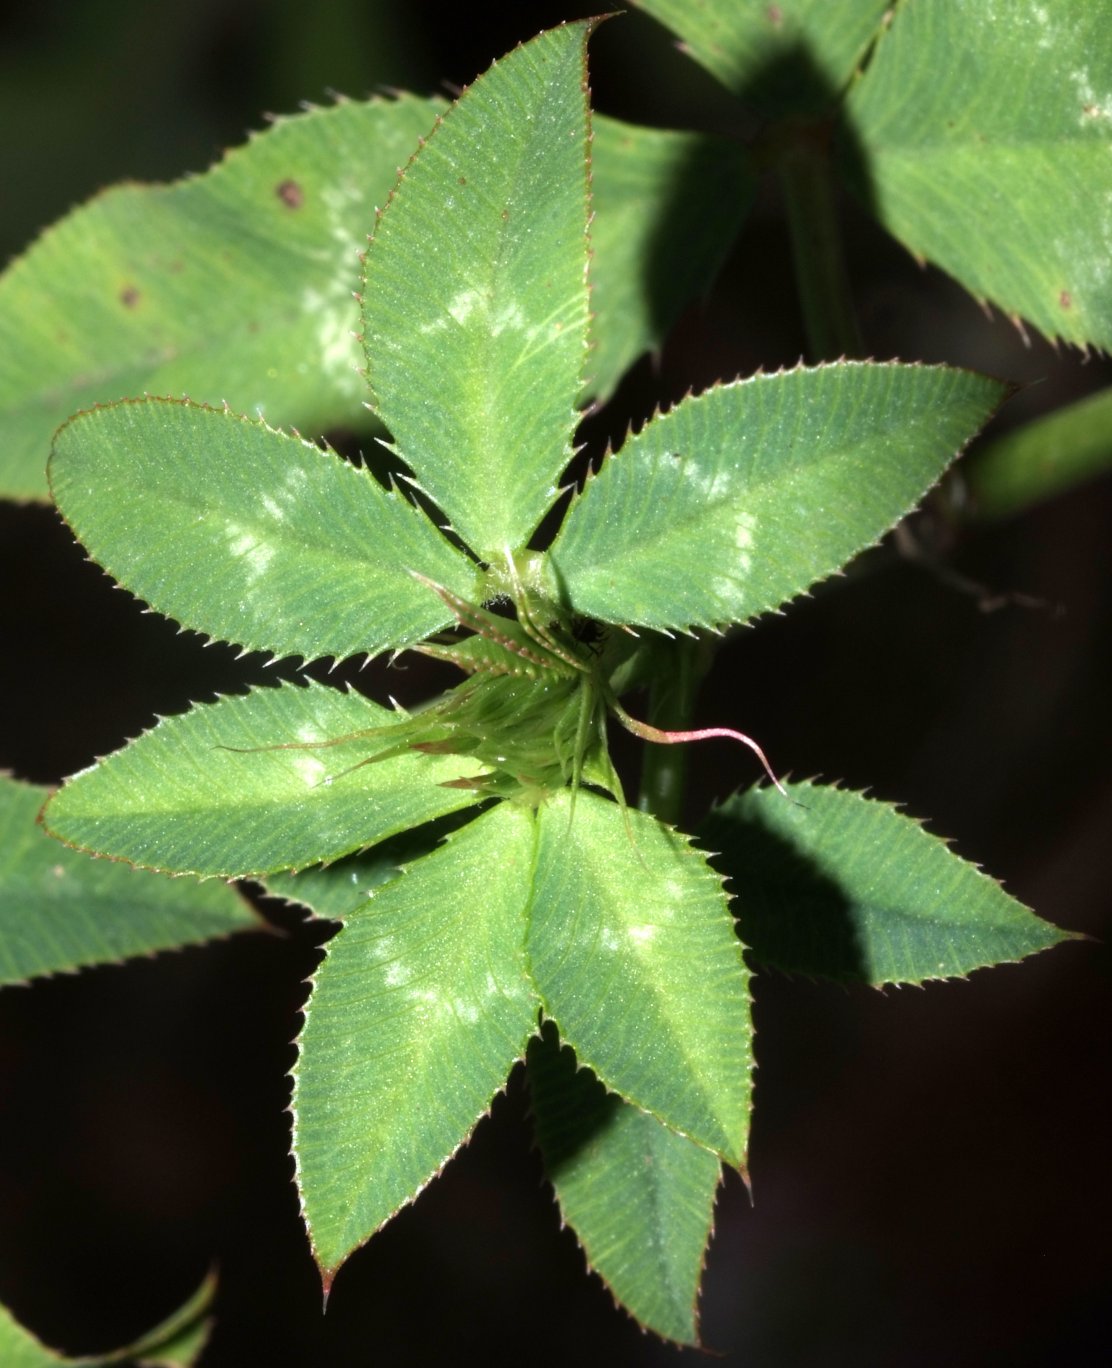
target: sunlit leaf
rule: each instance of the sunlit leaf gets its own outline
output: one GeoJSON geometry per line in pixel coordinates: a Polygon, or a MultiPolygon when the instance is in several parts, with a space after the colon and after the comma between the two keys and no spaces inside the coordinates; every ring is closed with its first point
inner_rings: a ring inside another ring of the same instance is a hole
{"type": "Polygon", "coordinates": [[[588,322],[587,278],[588,146],[585,53],[589,22],[548,31],[495,64],[452,107],[410,163],[379,220],[366,259],[363,305],[368,374],[379,413],[417,477],[472,548],[484,557],[524,544],[556,494],[558,477],[572,454],[576,399],[582,382],[588,322]]]}
{"type": "Polygon", "coordinates": [[[46,789],[0,777],[0,984],[24,982],[31,978],[196,943],[261,925],[244,900],[231,888],[162,878],[78,854],[50,839],[35,820],[49,793],[46,789]]]}
{"type": "Polygon", "coordinates": [[[556,1022],[561,1036],[609,1088],[734,1165],[743,1165],[750,1109],[751,1033],[746,973],[721,884],[700,853],[656,820],[581,790],[572,813],[570,793],[557,794],[537,812],[540,835],[527,945],[533,975],[547,1016],[556,1022]]]}
{"type": "Polygon", "coordinates": [[[395,491],[386,492],[370,474],[306,442],[229,413],[179,402],[151,400],[103,407],[75,417],[57,434],[50,469],[52,490],[61,512],[93,558],[145,602],[193,630],[277,655],[342,656],[405,646],[447,625],[451,617],[441,600],[412,571],[466,595],[475,591],[474,565],[451,546],[426,516],[395,491]]]}
{"type": "Polygon", "coordinates": [[[979,967],[1018,960],[1069,938],[1069,934],[1038,918],[992,880],[892,806],[850,791],[809,783],[788,784],[791,802],[772,789],[758,788],[736,795],[713,811],[699,830],[702,843],[718,853],[714,864],[730,877],[742,935],[757,960],[786,971],[878,985],[962,976],[979,967]]]}
{"type": "Polygon", "coordinates": [[[1005,395],[1004,385],[969,372],[942,367],[842,363],[767,375],[712,389],[651,420],[608,461],[574,504],[551,550],[559,579],[576,611],[611,622],[674,630],[741,622],[780,605],[837,570],[909,512],[1005,395]]]}
{"type": "Polygon", "coordinates": [[[606,1090],[587,1070],[578,1069],[573,1052],[559,1048],[556,1033],[549,1023],[543,1037],[529,1042],[528,1073],[537,1135],[547,1175],[554,1186],[563,1219],[573,1229],[592,1268],[641,1325],[681,1344],[698,1344],[697,1299],[720,1171],[717,1157],[606,1090]]]}
{"type": "Polygon", "coordinates": [[[403,867],[432,852],[447,834],[463,823],[472,820],[473,813],[465,809],[414,829],[407,830],[372,847],[326,865],[315,865],[295,873],[281,872],[267,875],[262,881],[267,893],[304,907],[320,918],[342,920],[360,908],[376,889],[396,877],[403,867]]]}
{"type": "Polygon", "coordinates": [[[317,685],[287,685],[222,700],[165,720],[111,756],[67,781],[47,806],[43,819],[50,832],[72,845],[150,868],[204,875],[263,874],[334,859],[475,802],[474,792],[442,785],[474,771],[474,764],[460,757],[411,753],[363,764],[390,745],[389,736],[359,736],[368,729],[388,731],[405,718],[357,695],[317,685]],[[330,746],[304,744],[351,738],[330,746]]]}
{"type": "Polygon", "coordinates": [[[850,173],[863,200],[910,250],[947,270],[976,296],[1031,322],[1049,337],[1112,349],[1112,0],[1065,4],[1034,0],[935,0],[899,5],[867,71],[848,101],[850,173]]]}
{"type": "MultiPolygon", "coordinates": [[[[392,101],[349,102],[280,119],[210,171],[169,186],[128,185],[109,190],[55,225],[0,277],[0,346],[7,362],[0,376],[0,496],[45,498],[45,469],[52,433],[74,410],[143,393],[193,397],[318,435],[329,429],[370,429],[358,332],[359,253],[401,167],[448,102],[403,95],[392,101]]],[[[592,333],[594,344],[587,370],[593,393],[606,397],[632,360],[660,341],[686,301],[705,290],[748,204],[751,192],[742,151],[724,139],[647,129],[599,116],[592,141],[592,333]]]]}
{"type": "Polygon", "coordinates": [[[419,137],[430,129],[443,102],[408,97],[352,103],[280,120],[210,171],[169,186],[124,186],[108,191],[52,227],[0,280],[0,492],[15,497],[45,497],[50,435],[68,415],[95,402],[154,393],[221,404],[314,434],[339,427],[366,428],[368,421],[357,341],[359,261],[374,216],[419,137]]]}
{"type": "Polygon", "coordinates": [[[524,915],[535,837],[532,815],[504,802],[448,838],[445,845],[375,892],[328,945],[326,959],[317,971],[300,1042],[294,1097],[294,1146],[303,1208],[314,1250],[327,1282],[341,1262],[427,1184],[465,1140],[536,1029],[537,1003],[527,973],[523,942],[524,915]]]}

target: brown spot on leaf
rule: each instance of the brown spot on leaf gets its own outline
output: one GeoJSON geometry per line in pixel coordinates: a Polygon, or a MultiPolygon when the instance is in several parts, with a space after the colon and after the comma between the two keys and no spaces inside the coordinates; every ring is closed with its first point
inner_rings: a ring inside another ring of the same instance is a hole
{"type": "Polygon", "coordinates": [[[127,284],[120,292],[119,298],[124,307],[128,309],[134,309],[140,301],[140,292],[137,287],[132,284],[127,284]]]}
{"type": "Polygon", "coordinates": [[[458,183],[462,186],[465,186],[467,183],[466,177],[461,175],[458,179],[458,183]]]}
{"type": "Polygon", "coordinates": [[[1059,298],[1059,302],[1062,309],[1067,310],[1071,308],[1073,303],[1071,293],[1067,290],[1063,289],[1060,293],[1059,298]]]}
{"type": "Polygon", "coordinates": [[[769,21],[773,26],[778,27],[783,23],[783,12],[780,6],[776,4],[768,5],[766,13],[769,21]]]}
{"type": "Polygon", "coordinates": [[[285,179],[276,186],[275,192],[280,201],[288,208],[294,210],[300,209],[304,203],[304,190],[297,180],[285,179]]]}
{"type": "Polygon", "coordinates": [[[501,218],[503,222],[507,222],[509,218],[509,209],[504,209],[501,214],[501,218]]]}

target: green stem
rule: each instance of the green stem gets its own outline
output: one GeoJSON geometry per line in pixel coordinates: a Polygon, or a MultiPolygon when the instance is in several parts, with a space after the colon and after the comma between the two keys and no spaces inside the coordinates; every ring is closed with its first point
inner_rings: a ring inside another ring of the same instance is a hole
{"type": "MultiPolygon", "coordinates": [[[[684,730],[690,728],[698,687],[706,668],[705,645],[696,639],[682,638],[660,646],[649,694],[648,719],[650,725],[661,730],[684,730]]],[[[643,749],[643,766],[637,805],[640,810],[652,814],[664,822],[675,824],[681,820],[687,763],[686,746],[648,744],[643,749]]]]}
{"type": "Polygon", "coordinates": [[[796,279],[811,361],[818,362],[863,354],[863,346],[854,311],[846,269],[828,132],[824,129],[802,127],[786,130],[775,158],[786,206],[796,279]]]}
{"type": "Polygon", "coordinates": [[[971,498],[967,516],[990,520],[1018,514],[1039,502],[1107,472],[1112,466],[1112,387],[1099,392],[1035,420],[982,446],[960,468],[971,498]]]}

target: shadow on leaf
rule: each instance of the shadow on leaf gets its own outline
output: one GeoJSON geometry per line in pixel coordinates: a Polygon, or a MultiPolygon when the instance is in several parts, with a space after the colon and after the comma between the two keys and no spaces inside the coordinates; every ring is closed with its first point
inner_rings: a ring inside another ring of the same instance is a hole
{"type": "Polygon", "coordinates": [[[792,843],[754,817],[741,818],[739,813],[716,810],[701,824],[698,840],[710,854],[711,864],[728,879],[741,938],[758,964],[785,972],[846,982],[870,982],[873,978],[864,945],[854,921],[852,906],[843,889],[792,843]]]}

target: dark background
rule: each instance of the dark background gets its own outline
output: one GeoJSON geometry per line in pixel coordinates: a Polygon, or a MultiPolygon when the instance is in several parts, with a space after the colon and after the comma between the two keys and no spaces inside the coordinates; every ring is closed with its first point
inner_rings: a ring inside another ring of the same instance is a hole
{"type": "MultiPolygon", "coordinates": [[[[49,981],[0,994],[0,1299],[49,1341],[83,1352],[126,1340],[177,1304],[215,1259],[222,1275],[208,1366],[365,1363],[652,1364],[695,1360],[642,1334],[610,1301],[559,1221],[528,1139],[518,1079],[446,1174],[339,1274],[326,1320],[297,1212],[284,1109],[304,981],[327,930],[278,915],[284,931],[49,981]]],[[[1103,1364],[1110,1338],[1109,949],[1079,943],[962,982],[879,994],[762,977],[756,988],[759,1076],[751,1159],[755,1206],[734,1178],[723,1189],[702,1302],[705,1339],[734,1365],[1103,1364]]],[[[704,718],[755,733],[782,772],[837,778],[908,806],[1048,919],[1102,937],[1109,923],[1110,541],[1112,483],[1105,479],[994,527],[971,528],[944,548],[949,566],[995,590],[1031,595],[1042,605],[981,612],[977,599],[890,551],[725,645],[702,700],[704,718]]],[[[0,260],[22,249],[38,229],[107,183],[200,171],[271,111],[394,85],[428,91],[465,83],[517,41],[590,6],[480,2],[449,21],[431,4],[348,0],[23,1],[0,22],[0,260]]],[[[254,667],[148,616],[88,564],[46,508],[0,506],[0,763],[22,778],[54,783],[167,712],[252,679],[254,667]]],[[[938,273],[922,270],[847,203],[849,267],[871,354],[957,362],[1031,384],[998,420],[1005,425],[1109,382],[1108,365],[1022,338],[938,273]]],[[[710,299],[682,319],[657,366],[645,360],[586,434],[594,445],[691,385],[795,362],[804,347],[778,198],[766,189],[710,299]]],[[[651,22],[635,14],[605,26],[592,42],[595,102],[608,112],[658,125],[730,128],[734,113],[651,22]]],[[[711,747],[692,753],[692,815],[754,777],[749,757],[711,747]]]]}

